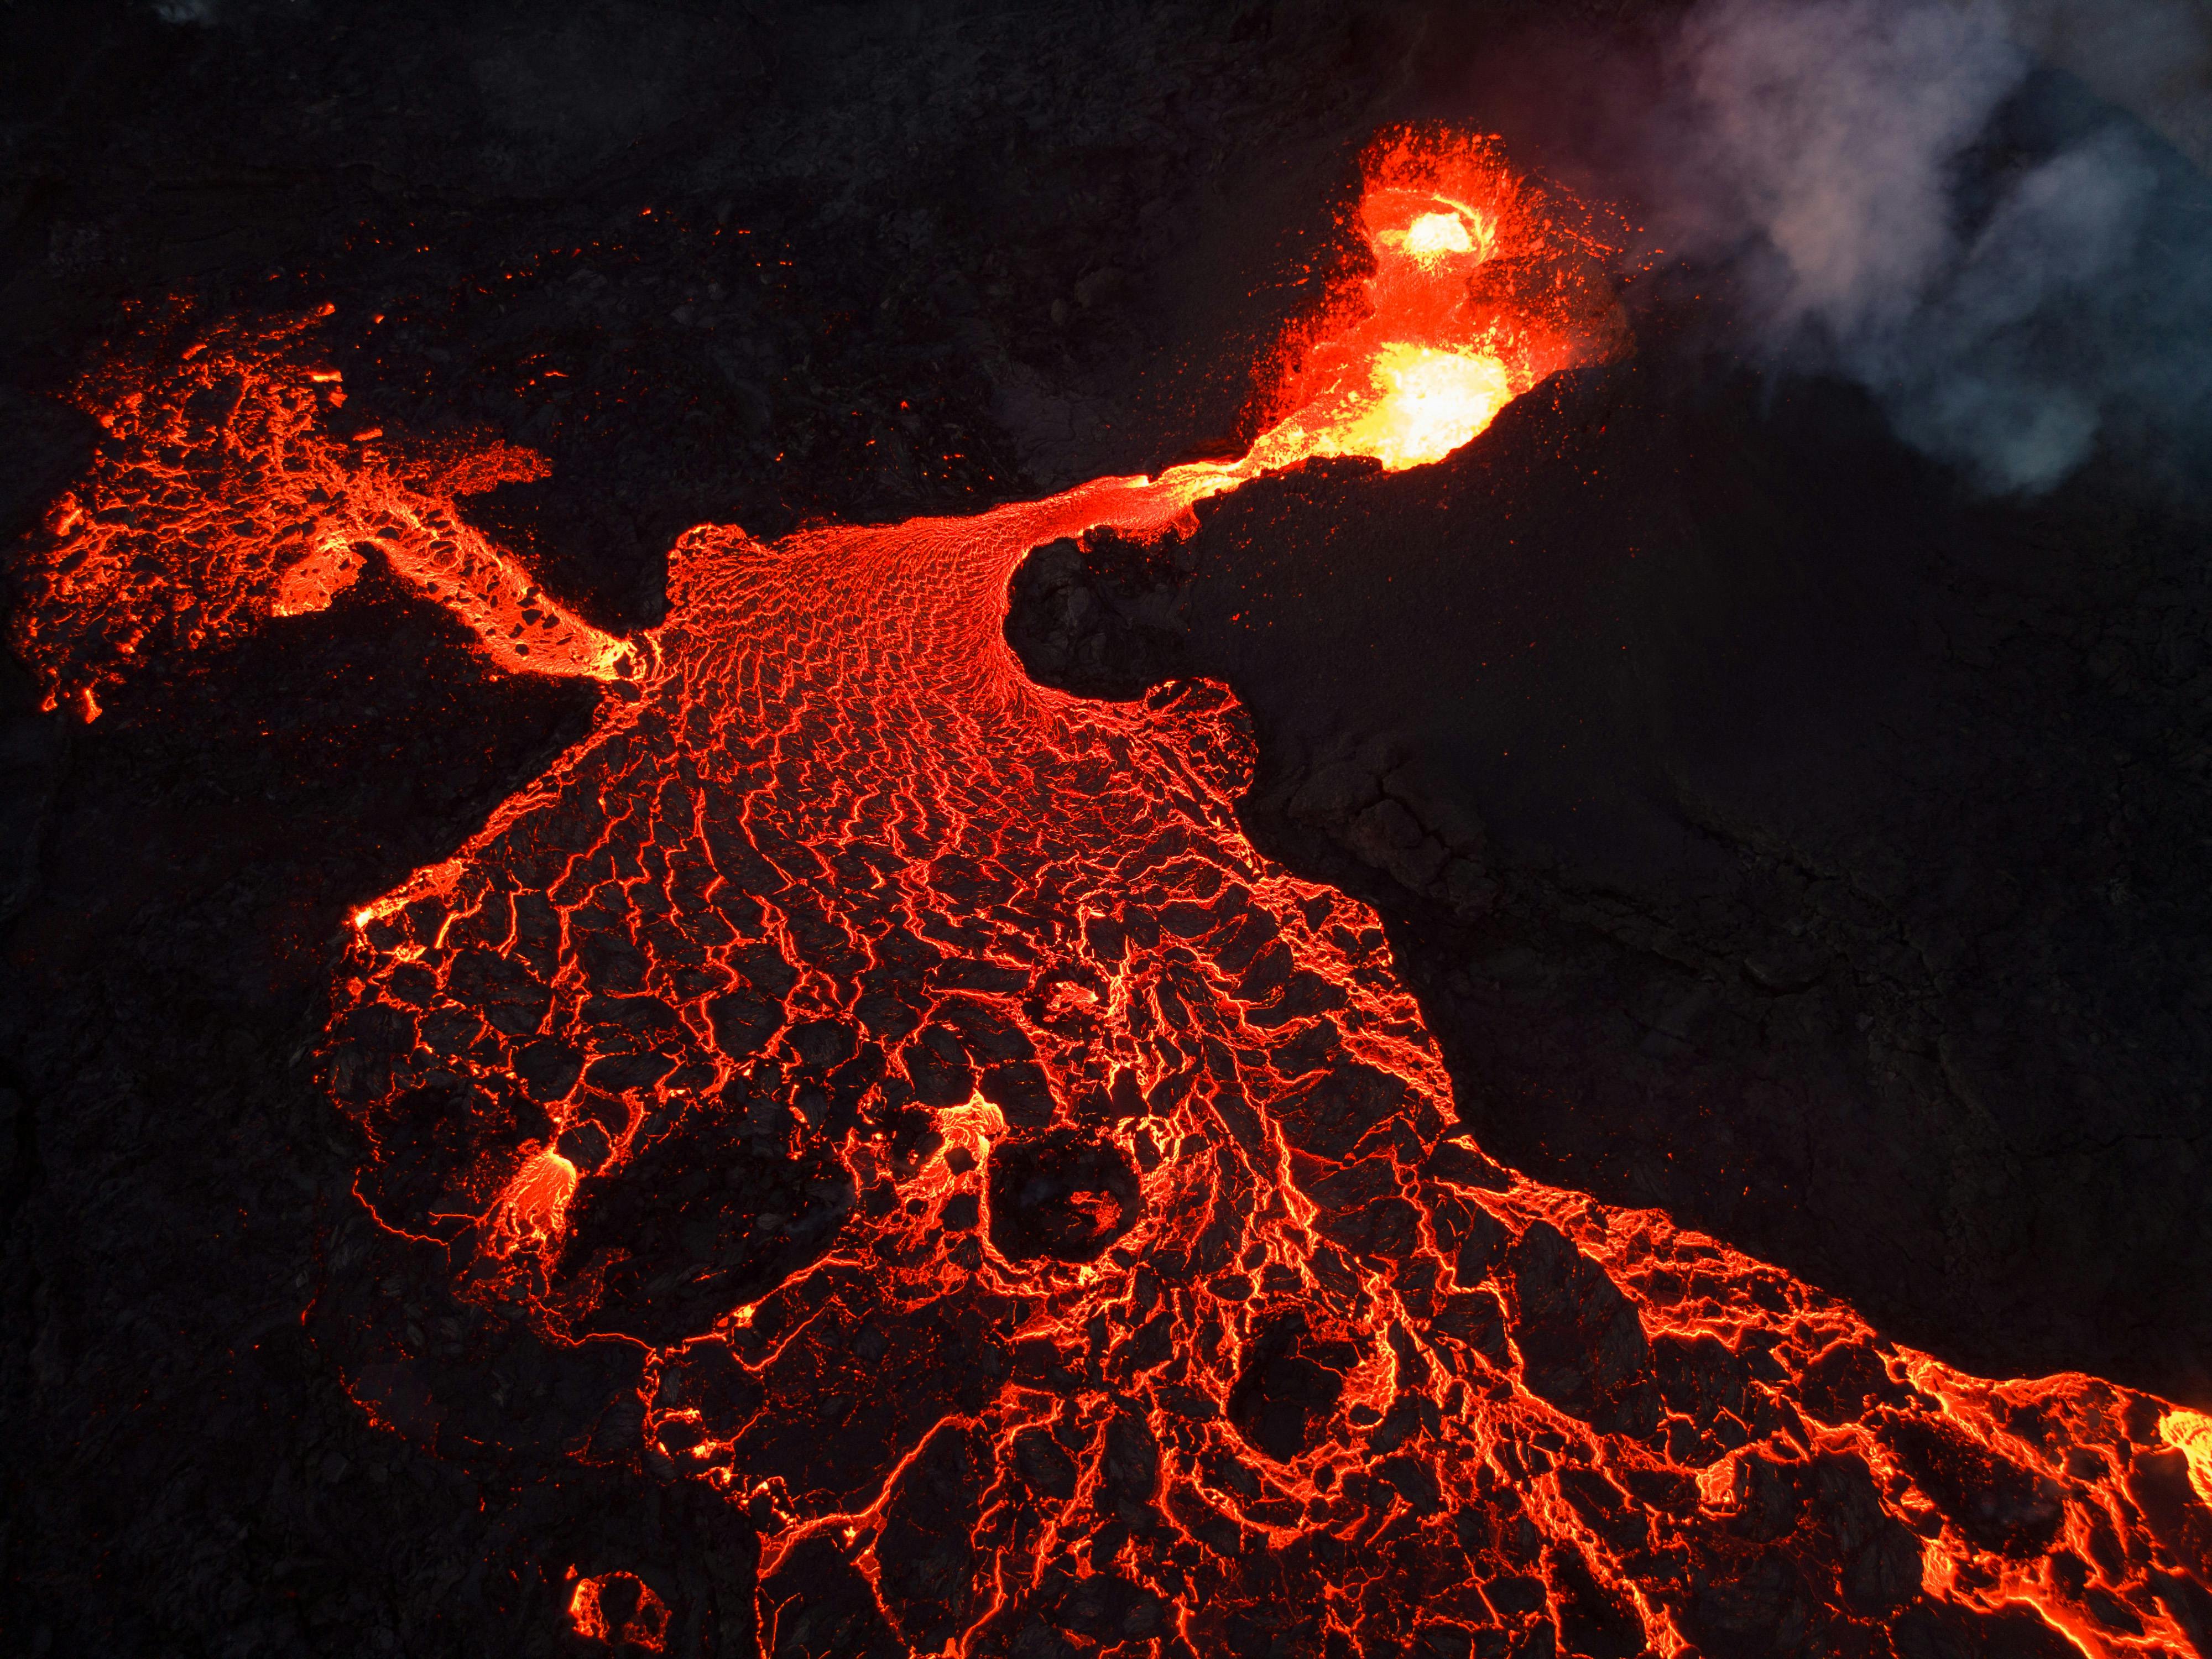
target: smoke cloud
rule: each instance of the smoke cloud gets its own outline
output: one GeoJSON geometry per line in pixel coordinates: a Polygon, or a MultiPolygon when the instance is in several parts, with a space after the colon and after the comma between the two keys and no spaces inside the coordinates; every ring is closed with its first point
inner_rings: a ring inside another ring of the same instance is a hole
{"type": "Polygon", "coordinates": [[[2096,0],[2092,7],[2021,0],[2009,10],[1990,0],[1701,0],[1665,47],[1669,113],[1653,230],[1670,252],[1724,260],[1737,276],[1759,351],[1777,367],[1845,374],[1869,389],[1903,438],[1999,494],[2045,490],[2080,465],[2102,439],[2152,447],[2179,464],[2212,425],[2212,186],[2170,143],[2205,147],[2212,19],[2186,0],[2096,0]]]}

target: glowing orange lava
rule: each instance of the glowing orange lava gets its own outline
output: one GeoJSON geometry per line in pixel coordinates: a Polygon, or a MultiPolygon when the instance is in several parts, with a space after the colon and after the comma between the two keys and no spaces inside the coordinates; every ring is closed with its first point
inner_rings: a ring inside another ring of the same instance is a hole
{"type": "Polygon", "coordinates": [[[619,1571],[578,1580],[568,1609],[573,1628],[580,1637],[605,1644],[626,1645],[657,1654],[665,1650],[670,1610],[659,1595],[635,1575],[619,1571]],[[624,1611],[611,1613],[611,1604],[619,1599],[630,1604],[624,1611]]]}
{"type": "MultiPolygon", "coordinates": [[[[1580,248],[1480,144],[1400,136],[1370,156],[1362,217],[1375,267],[1286,361],[1271,422],[1244,459],[1106,480],[967,518],[804,530],[769,546],[726,526],[690,531],[671,555],[669,617],[630,652],[637,690],[459,850],[358,912],[324,1053],[331,1094],[376,1148],[359,1190],[382,1230],[375,1277],[445,1275],[502,1354],[526,1325],[547,1356],[589,1357],[621,1379],[574,1455],[709,1486],[758,1543],[752,1638],[763,1654],[1313,1656],[2152,1655],[2207,1650],[2205,1419],[2084,1376],[1988,1382],[1885,1341],[1844,1304],[1651,1211],[1619,1211],[1500,1169],[1456,1130],[1449,1079],[1370,909],[1262,859],[1235,816],[1254,753],[1243,714],[1219,686],[1173,684],[1133,705],[1089,702],[1030,683],[1002,637],[1008,580],[1030,548],[1097,528],[1157,537],[1259,472],[1322,454],[1415,465],[1464,441],[1543,375],[1611,348],[1615,323],[1580,248]]],[[[349,1333],[350,1375],[381,1418],[450,1456],[494,1455],[483,1395],[386,1299],[349,1333]]],[[[618,1574],[579,1584],[569,1613],[579,1632],[654,1646],[668,1613],[641,1581],[618,1574]],[[601,1611],[612,1577],[639,1589],[624,1634],[601,1611]]]]}
{"type": "Polygon", "coordinates": [[[1504,405],[1554,372],[1609,355],[1625,327],[1592,259],[1600,251],[1571,234],[1559,204],[1537,195],[1504,168],[1492,149],[1479,141],[1449,140],[1382,146],[1369,156],[1359,218],[1374,268],[1321,318],[1274,398],[1283,418],[1256,442],[1249,463],[1263,471],[1316,455],[1368,455],[1391,470],[1435,461],[1480,434],[1504,405]]]}
{"type": "Polygon", "coordinates": [[[30,550],[24,604],[13,620],[10,644],[46,684],[48,709],[67,700],[88,720],[100,714],[99,693],[156,655],[240,633],[262,620],[320,611],[356,580],[368,557],[381,557],[406,585],[453,611],[503,670],[615,679],[633,672],[633,647],[591,627],[543,593],[518,565],[459,516],[454,498],[545,474],[540,457],[490,441],[462,448],[401,450],[374,429],[342,442],[326,430],[328,415],[346,401],[339,373],[301,357],[302,341],[319,317],[272,327],[216,326],[164,366],[147,350],[130,354],[79,385],[76,398],[110,434],[89,474],[53,505],[30,550]]]}
{"type": "Polygon", "coordinates": [[[575,1166],[556,1152],[541,1149],[523,1164],[502,1194],[499,1212],[492,1224],[495,1251],[505,1256],[520,1249],[542,1249],[557,1245],[565,1231],[566,1213],[579,1179],[575,1166]]]}
{"type": "Polygon", "coordinates": [[[2159,1425],[2161,1438],[2186,1458],[2191,1482],[2201,1500],[2212,1506],[2212,1417],[2179,1407],[2164,1414],[2159,1425]]]}

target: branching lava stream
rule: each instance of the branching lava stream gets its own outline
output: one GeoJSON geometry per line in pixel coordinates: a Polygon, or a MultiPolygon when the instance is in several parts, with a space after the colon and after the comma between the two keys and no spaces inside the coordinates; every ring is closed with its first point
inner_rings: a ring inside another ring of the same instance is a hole
{"type": "MultiPolygon", "coordinates": [[[[625,645],[559,611],[424,485],[319,436],[312,389],[237,338],[208,354],[262,375],[241,447],[323,497],[289,543],[183,458],[131,533],[191,543],[204,519],[252,549],[131,589],[167,617],[193,599],[222,626],[328,599],[362,541],[466,617],[505,668],[586,673],[611,684],[596,728],[458,851],[357,914],[325,1048],[331,1095],[374,1147],[357,1184],[385,1253],[344,1273],[437,1272],[487,1330],[526,1329],[545,1362],[580,1356],[599,1384],[572,1455],[712,1486],[757,1536],[757,1640],[763,1654],[1158,1655],[2143,1655],[2212,1652],[2212,1423],[2082,1375],[1990,1383],[1884,1341],[1844,1304],[1650,1211],[1619,1211],[1501,1170],[1456,1131],[1449,1080],[1370,911],[1259,857],[1233,811],[1254,759],[1247,722],[1222,688],[1183,683],[1129,705],[1082,701],[1030,682],[1001,635],[1008,580],[1030,548],[1092,531],[1169,535],[1206,499],[1313,455],[1367,455],[1394,469],[1441,458],[1547,374],[1613,349],[1615,313],[1551,208],[1477,143],[1401,133],[1370,154],[1361,214],[1375,266],[1293,353],[1271,426],[1237,463],[1199,462],[962,518],[803,531],[768,546],[726,526],[690,531],[671,555],[669,620],[625,645]]],[[[501,1432],[437,1338],[367,1291],[349,1300],[349,1380],[363,1407],[447,1456],[496,1457],[501,1432]]],[[[112,679],[148,629],[74,591],[121,536],[92,484],[63,504],[38,552],[53,569],[21,635],[64,698],[112,679]]],[[[676,1652],[670,1609],[641,1561],[574,1584],[574,1628],[608,1642],[676,1652]]],[[[124,418],[173,450],[191,422],[146,390],[124,418]]]]}

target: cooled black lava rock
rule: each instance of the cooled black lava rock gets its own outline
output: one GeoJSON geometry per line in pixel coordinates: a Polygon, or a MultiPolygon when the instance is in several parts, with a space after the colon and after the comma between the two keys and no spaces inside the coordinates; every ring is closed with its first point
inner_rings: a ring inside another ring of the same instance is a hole
{"type": "Polygon", "coordinates": [[[1313,1423],[1333,1411],[1342,1395],[1346,1376],[1359,1357],[1350,1343],[1317,1337],[1300,1315],[1273,1326],[1255,1342],[1228,1399],[1229,1418],[1249,1444],[1278,1461],[1291,1461],[1307,1449],[1313,1423]]]}
{"type": "Polygon", "coordinates": [[[1148,546],[1109,535],[1093,535],[1082,542],[1064,538],[1036,549],[1018,569],[1009,586],[1006,635],[1031,678],[1088,697],[1128,702],[1184,671],[1184,657],[1179,621],[1182,595],[1190,573],[1180,542],[1148,546]]]}
{"type": "Polygon", "coordinates": [[[849,1176],[834,1158],[817,1149],[793,1158],[742,1139],[724,1115],[689,1113],[664,1133],[641,1140],[617,1177],[584,1180],[569,1207],[569,1234],[554,1276],[557,1286],[580,1281],[597,1285],[599,1302],[587,1323],[590,1329],[654,1342],[672,1341],[823,1255],[858,1200],[849,1176]]]}
{"type": "Polygon", "coordinates": [[[1011,1139],[993,1150],[988,1164],[992,1241],[1004,1255],[1018,1261],[1049,1257],[1073,1263],[1095,1260],[1133,1223],[1142,1206],[1136,1172],[1119,1150],[1077,1130],[1060,1129],[1011,1139]]]}
{"type": "Polygon", "coordinates": [[[1650,1348],[1634,1307],[1599,1267],[1547,1223],[1532,1223],[1508,1256],[1519,1310],[1515,1335],[1523,1355],[1526,1383],[1532,1392],[1585,1420],[1612,1422],[1622,1401],[1650,1365],[1650,1348]]]}

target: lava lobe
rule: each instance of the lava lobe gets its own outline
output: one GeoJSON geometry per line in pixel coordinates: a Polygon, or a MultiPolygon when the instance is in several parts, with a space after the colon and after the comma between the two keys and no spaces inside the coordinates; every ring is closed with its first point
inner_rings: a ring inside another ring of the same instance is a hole
{"type": "Polygon", "coordinates": [[[1030,1261],[1048,1257],[1072,1264],[1094,1261],[1131,1227],[1142,1208],[1138,1173],[1119,1148],[1077,1129],[1060,1128],[1013,1138],[993,1149],[988,1164],[991,1241],[1011,1261],[1030,1261]]]}

